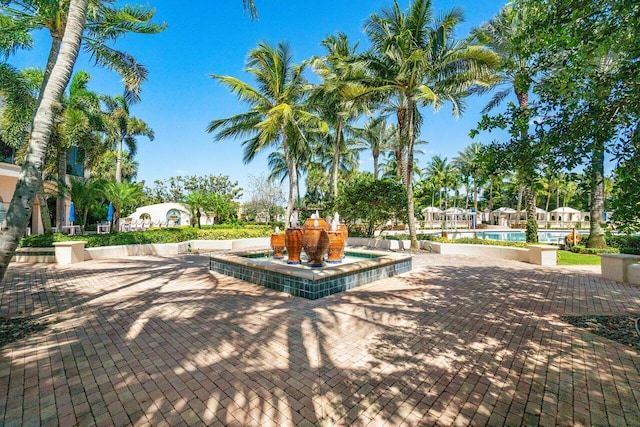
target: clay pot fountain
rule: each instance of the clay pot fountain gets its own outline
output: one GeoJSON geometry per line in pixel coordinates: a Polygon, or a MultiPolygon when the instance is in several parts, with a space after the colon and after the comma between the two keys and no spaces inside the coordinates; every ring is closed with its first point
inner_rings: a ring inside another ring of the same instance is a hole
{"type": "Polygon", "coordinates": [[[323,266],[323,256],[327,253],[329,244],[329,237],[327,231],[322,227],[316,224],[319,222],[316,220],[313,227],[309,227],[303,230],[302,246],[308,258],[308,265],[312,267],[319,267],[323,266]]]}
{"type": "Polygon", "coordinates": [[[303,230],[298,227],[293,228],[289,228],[285,230],[285,243],[288,255],[287,264],[300,264],[301,262],[300,257],[302,249],[303,230]]]}
{"type": "Polygon", "coordinates": [[[284,256],[283,252],[285,248],[285,234],[280,233],[279,228],[276,227],[275,233],[271,234],[270,245],[274,252],[274,259],[282,259],[284,256]]]}
{"type": "Polygon", "coordinates": [[[329,242],[327,257],[327,263],[341,263],[344,251],[344,244],[343,235],[342,231],[338,230],[327,231],[329,242]]]}

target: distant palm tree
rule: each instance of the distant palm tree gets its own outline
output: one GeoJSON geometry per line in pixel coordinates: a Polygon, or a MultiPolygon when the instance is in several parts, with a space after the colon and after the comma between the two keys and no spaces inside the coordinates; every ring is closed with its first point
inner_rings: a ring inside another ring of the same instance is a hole
{"type": "MultiPolygon", "coordinates": [[[[475,142],[463,148],[453,160],[454,165],[458,168],[462,176],[463,181],[467,181],[466,177],[471,178],[473,185],[473,198],[475,211],[478,212],[478,195],[480,175],[481,168],[480,157],[484,149],[483,145],[477,142],[475,142]]],[[[468,202],[468,189],[467,191],[467,204],[468,202]]],[[[465,203],[465,208],[467,207],[465,203]]]]}
{"type": "Polygon", "coordinates": [[[361,128],[355,128],[353,131],[354,135],[366,148],[370,150],[373,158],[373,174],[375,179],[378,179],[379,169],[379,162],[380,156],[387,152],[393,145],[393,141],[398,141],[397,127],[393,125],[389,125],[386,121],[380,118],[370,118],[368,122],[361,128]]]}
{"type": "Polygon", "coordinates": [[[143,195],[141,187],[141,184],[135,183],[119,182],[107,182],[102,187],[102,192],[107,201],[112,202],[114,209],[113,221],[115,230],[119,230],[119,220],[124,209],[135,206],[143,195]]]}
{"type": "Polygon", "coordinates": [[[72,176],[69,180],[69,185],[65,186],[64,192],[73,201],[76,212],[76,217],[81,219],[78,221],[84,230],[88,214],[91,209],[96,207],[100,201],[100,197],[103,193],[103,182],[94,180],[89,178],[79,177],[72,176]]]}
{"type": "Polygon", "coordinates": [[[400,139],[405,148],[406,160],[399,165],[403,170],[401,175],[407,191],[409,226],[412,248],[418,248],[414,210],[413,187],[412,183],[414,162],[414,148],[422,118],[418,108],[422,106],[430,106],[438,110],[447,100],[451,103],[455,116],[465,107],[462,100],[477,87],[490,85],[493,81],[491,70],[497,63],[496,56],[482,47],[454,39],[454,33],[463,16],[458,8],[446,13],[439,19],[434,19],[431,0],[415,0],[410,4],[407,12],[403,13],[397,1],[394,1],[392,8],[381,13],[371,15],[366,24],[365,30],[372,44],[371,52],[365,56],[371,77],[369,82],[371,89],[387,96],[387,104],[395,110],[398,123],[400,139]]]}
{"type": "Polygon", "coordinates": [[[154,132],[144,121],[130,115],[129,105],[125,98],[121,96],[114,97],[104,97],[103,100],[106,105],[106,118],[105,123],[107,139],[106,143],[116,151],[116,166],[115,179],[118,183],[122,182],[123,143],[127,145],[129,158],[133,158],[137,151],[137,136],[147,136],[152,142],[154,138],[154,132]]]}
{"type": "Polygon", "coordinates": [[[349,151],[346,145],[345,132],[349,123],[358,117],[363,110],[365,98],[357,97],[365,92],[361,82],[364,76],[362,68],[356,60],[356,54],[357,44],[350,46],[347,35],[341,32],[336,35],[332,35],[324,39],[320,44],[327,49],[327,54],[320,58],[312,58],[310,62],[314,71],[319,75],[322,81],[312,91],[310,102],[320,113],[323,119],[329,123],[332,128],[333,137],[331,143],[333,150],[330,166],[331,191],[334,198],[338,196],[338,185],[339,171],[341,163],[340,158],[343,152],[349,151]]]}
{"type": "Polygon", "coordinates": [[[306,151],[308,142],[307,130],[311,128],[321,129],[321,120],[310,112],[304,102],[305,79],[302,74],[303,66],[293,64],[291,50],[288,44],[280,43],[276,48],[264,43],[259,43],[257,47],[250,52],[246,70],[254,76],[257,82],[257,88],[234,77],[213,75],[212,77],[227,87],[250,106],[250,111],[230,117],[211,121],[207,128],[207,132],[215,134],[214,138],[216,142],[231,137],[248,138],[243,141],[245,163],[252,161],[259,152],[268,147],[275,147],[282,150],[289,180],[289,193],[285,220],[288,221],[298,196],[298,174],[300,153],[306,151]]]}
{"type": "MultiPolygon", "coordinates": [[[[496,92],[483,111],[486,112],[496,107],[513,91],[517,99],[519,109],[524,111],[529,108],[529,92],[533,82],[532,73],[527,58],[522,53],[522,49],[515,40],[518,30],[520,19],[519,12],[513,5],[508,4],[491,20],[485,23],[480,27],[472,31],[472,35],[480,42],[485,44],[500,57],[500,66],[498,70],[496,86],[507,86],[496,92]]],[[[525,183],[523,189],[527,214],[527,218],[536,218],[536,209],[535,192],[532,186],[536,179],[535,172],[536,159],[531,159],[527,166],[527,170],[519,174],[525,183]]],[[[537,243],[537,221],[527,221],[527,242],[537,243]]],[[[523,142],[527,138],[524,132],[520,137],[523,142]]]]}
{"type": "MultiPolygon", "coordinates": [[[[100,99],[98,95],[87,88],[91,77],[86,71],[80,71],[72,77],[68,90],[67,96],[63,96],[57,114],[58,119],[54,123],[49,145],[54,150],[57,160],[57,178],[59,185],[64,187],[66,183],[68,155],[68,151],[72,146],[83,151],[90,151],[92,146],[98,145],[100,140],[99,132],[103,130],[102,113],[100,109],[100,99]]],[[[58,230],[66,222],[64,206],[65,198],[64,192],[59,192],[57,198],[57,221],[58,230]]]]}
{"type": "Polygon", "coordinates": [[[438,208],[448,208],[448,193],[452,188],[456,181],[455,176],[457,173],[456,167],[445,158],[438,155],[433,157],[425,169],[424,173],[428,179],[433,181],[439,192],[439,199],[438,208]]]}

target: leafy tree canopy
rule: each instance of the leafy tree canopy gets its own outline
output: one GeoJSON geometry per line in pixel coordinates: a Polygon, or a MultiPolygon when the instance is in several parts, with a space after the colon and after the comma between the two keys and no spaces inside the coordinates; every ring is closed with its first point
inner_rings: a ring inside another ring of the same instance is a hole
{"type": "Polygon", "coordinates": [[[371,173],[361,173],[353,179],[343,184],[335,203],[334,207],[344,221],[351,225],[360,220],[364,223],[368,235],[372,236],[376,228],[381,226],[386,222],[394,219],[406,222],[407,216],[406,206],[407,202],[406,188],[395,180],[391,179],[384,179],[376,180],[371,173]]]}
{"type": "Polygon", "coordinates": [[[194,175],[190,176],[182,176],[172,177],[166,180],[155,180],[153,188],[145,187],[144,192],[150,200],[150,203],[181,202],[191,193],[197,192],[205,194],[210,193],[218,194],[230,200],[238,200],[242,195],[242,188],[238,187],[238,182],[231,182],[227,176],[219,175],[211,175],[199,176],[194,175]]]}

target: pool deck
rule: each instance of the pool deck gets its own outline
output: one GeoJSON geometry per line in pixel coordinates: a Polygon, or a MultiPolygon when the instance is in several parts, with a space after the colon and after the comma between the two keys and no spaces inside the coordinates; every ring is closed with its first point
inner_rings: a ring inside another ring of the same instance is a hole
{"type": "Polygon", "coordinates": [[[413,271],[315,301],[296,298],[209,271],[207,255],[186,255],[173,258],[135,257],[119,260],[95,260],[68,266],[12,264],[1,284],[0,316],[44,316],[53,322],[46,330],[0,348],[0,426],[74,425],[89,426],[297,425],[413,426],[424,425],[640,425],[640,353],[562,322],[562,315],[640,313],[640,287],[604,280],[594,268],[543,267],[489,258],[415,254],[413,271]]]}

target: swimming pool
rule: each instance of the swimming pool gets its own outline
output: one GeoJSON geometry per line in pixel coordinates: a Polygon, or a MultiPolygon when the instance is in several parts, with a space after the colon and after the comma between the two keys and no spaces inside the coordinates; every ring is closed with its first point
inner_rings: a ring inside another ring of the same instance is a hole
{"type": "MultiPolygon", "coordinates": [[[[488,231],[477,232],[477,237],[481,239],[488,239],[515,242],[526,242],[526,236],[524,231],[508,231],[504,232],[488,231]]],[[[572,231],[568,230],[560,230],[556,231],[538,231],[538,241],[541,243],[546,243],[553,244],[564,243],[564,238],[572,231]]],[[[582,235],[586,233],[579,232],[577,233],[582,235]]]]}

